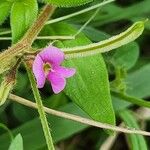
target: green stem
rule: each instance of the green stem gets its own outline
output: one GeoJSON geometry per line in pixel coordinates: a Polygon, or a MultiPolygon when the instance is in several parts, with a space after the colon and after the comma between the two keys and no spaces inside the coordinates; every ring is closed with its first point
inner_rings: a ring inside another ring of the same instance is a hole
{"type": "Polygon", "coordinates": [[[83,13],[85,13],[100,7],[102,6],[106,6],[105,5],[115,1],[116,0],[107,0],[107,1],[100,3],[97,4],[93,6],[89,7],[77,12],[64,16],[54,19],[51,20],[46,23],[48,26],[48,24],[52,24],[58,22],[63,21],[72,17],[79,15],[83,13]]]}
{"type": "Polygon", "coordinates": [[[8,30],[0,32],[0,35],[10,34],[11,32],[11,30],[8,30]]]}
{"type": "MultiPolygon", "coordinates": [[[[84,29],[95,17],[98,13],[101,7],[100,6],[88,20],[77,32],[74,36],[75,36],[75,37],[81,33],[84,29]]],[[[105,1],[106,0],[104,0],[104,1],[105,1]]]]}
{"type": "Polygon", "coordinates": [[[14,137],[11,131],[8,127],[1,123],[0,124],[0,128],[2,128],[7,131],[10,137],[11,141],[15,138],[14,137]]]}
{"type": "Polygon", "coordinates": [[[48,123],[45,112],[44,111],[42,102],[41,97],[38,90],[34,76],[32,72],[28,67],[27,65],[26,67],[28,74],[28,76],[30,81],[34,96],[34,98],[35,98],[38,109],[38,110],[40,117],[41,122],[43,129],[46,141],[48,148],[48,150],[54,150],[54,147],[50,131],[48,124],[48,123]]]}
{"type": "MultiPolygon", "coordinates": [[[[54,36],[39,36],[35,39],[40,40],[71,40],[76,38],[74,36],[62,35],[56,35],[54,36]]],[[[12,37],[0,37],[0,40],[12,40],[12,37]]]]}
{"type": "Polygon", "coordinates": [[[125,95],[125,94],[114,91],[111,91],[112,95],[114,95],[114,96],[119,98],[119,100],[123,100],[129,102],[130,102],[137,105],[150,108],[150,102],[146,101],[142,99],[136,98],[131,96],[125,95]]]}

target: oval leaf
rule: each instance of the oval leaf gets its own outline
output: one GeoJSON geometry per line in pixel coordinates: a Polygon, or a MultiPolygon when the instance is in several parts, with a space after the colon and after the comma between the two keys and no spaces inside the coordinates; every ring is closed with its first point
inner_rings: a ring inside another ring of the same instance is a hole
{"type": "Polygon", "coordinates": [[[11,9],[11,7],[12,3],[5,0],[1,0],[0,3],[0,25],[3,23],[8,16],[11,9]]]}
{"type": "MultiPolygon", "coordinates": [[[[109,85],[108,77],[106,67],[102,56],[100,54],[96,56],[91,56],[89,57],[71,60],[65,61],[65,65],[69,67],[73,67],[77,69],[77,71],[76,75],[71,78],[68,79],[67,84],[65,91],[66,94],[81,108],[90,116],[95,120],[115,125],[115,118],[114,111],[112,107],[109,85]]],[[[47,31],[47,34],[64,35],[72,35],[76,33],[76,31],[71,25],[65,24],[60,23],[60,24],[51,25],[52,29],[46,30],[50,32],[48,33],[47,31]]],[[[59,47],[73,47],[79,45],[83,45],[88,44],[91,42],[82,34],[81,34],[74,40],[68,40],[61,42],[57,43],[58,48],[59,47]]]]}
{"type": "Polygon", "coordinates": [[[135,64],[139,56],[139,47],[137,43],[135,42],[131,42],[133,43],[130,43],[120,48],[118,48],[112,58],[112,60],[114,63],[116,65],[120,67],[122,67],[126,69],[128,69],[132,68],[135,64]]]}
{"type": "Polygon", "coordinates": [[[20,1],[17,1],[13,3],[11,11],[11,15],[10,17],[11,21],[12,37],[13,43],[15,43],[22,37],[25,32],[29,27],[35,20],[37,16],[38,10],[37,1],[35,0],[24,0],[20,1]]]}

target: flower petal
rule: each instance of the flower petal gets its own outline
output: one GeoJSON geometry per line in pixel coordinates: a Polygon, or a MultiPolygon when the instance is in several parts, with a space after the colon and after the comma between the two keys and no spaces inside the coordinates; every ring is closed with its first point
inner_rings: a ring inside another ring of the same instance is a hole
{"type": "Polygon", "coordinates": [[[47,78],[50,82],[53,90],[54,92],[54,93],[58,94],[60,92],[65,88],[66,82],[65,78],[61,76],[61,75],[56,72],[50,72],[47,77],[47,78]]]}
{"type": "Polygon", "coordinates": [[[40,56],[38,54],[35,58],[35,60],[34,60],[32,69],[36,79],[38,88],[43,88],[43,87],[45,83],[46,78],[44,72],[43,68],[43,64],[44,64],[40,56]]]}
{"type": "Polygon", "coordinates": [[[52,66],[59,65],[63,62],[64,58],[64,54],[61,50],[57,48],[52,46],[50,46],[46,47],[43,51],[42,50],[39,54],[44,62],[47,63],[45,62],[49,62],[52,66]]]}
{"type": "Polygon", "coordinates": [[[74,75],[76,71],[76,69],[74,68],[67,68],[60,66],[58,66],[53,69],[53,70],[61,75],[66,78],[68,78],[74,75]]]}

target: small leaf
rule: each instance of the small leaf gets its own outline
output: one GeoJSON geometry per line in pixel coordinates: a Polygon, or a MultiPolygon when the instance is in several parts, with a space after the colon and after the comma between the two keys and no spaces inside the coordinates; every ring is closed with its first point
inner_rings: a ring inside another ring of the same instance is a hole
{"type": "Polygon", "coordinates": [[[138,98],[142,98],[149,97],[150,95],[149,88],[150,90],[150,63],[147,64],[143,66],[139,67],[138,68],[138,69],[133,72],[130,73],[128,77],[127,75],[126,81],[127,85],[127,91],[128,95],[130,95],[134,96],[138,98]]]}
{"type": "Polygon", "coordinates": [[[0,3],[0,25],[3,23],[8,16],[11,9],[12,3],[8,1],[4,0],[1,0],[0,3]]]}
{"type": "Polygon", "coordinates": [[[8,150],[23,150],[23,140],[21,134],[18,134],[14,139],[11,144],[8,150]]]}
{"type": "Polygon", "coordinates": [[[38,10],[37,1],[35,0],[24,0],[20,1],[17,1],[13,3],[11,11],[11,15],[10,17],[11,21],[12,37],[13,43],[16,43],[23,35],[26,31],[32,24],[35,20],[37,16],[38,10]]]}
{"type": "MultiPolygon", "coordinates": [[[[147,147],[146,142],[143,136],[141,135],[129,134],[131,135],[125,135],[128,137],[128,141],[130,145],[130,149],[135,150],[148,150],[147,147]]],[[[130,127],[137,129],[139,129],[139,127],[135,119],[135,118],[130,111],[125,110],[120,112],[119,113],[120,117],[121,117],[127,126],[130,127]]]]}
{"type": "Polygon", "coordinates": [[[44,0],[44,1],[57,6],[62,7],[73,7],[83,5],[87,3],[94,1],[92,0],[44,0]]]}
{"type": "Polygon", "coordinates": [[[135,64],[139,56],[139,47],[137,43],[136,42],[132,42],[132,43],[126,45],[120,48],[118,48],[112,58],[112,60],[114,63],[116,65],[120,67],[124,67],[122,68],[128,69],[132,68],[135,64]]]}

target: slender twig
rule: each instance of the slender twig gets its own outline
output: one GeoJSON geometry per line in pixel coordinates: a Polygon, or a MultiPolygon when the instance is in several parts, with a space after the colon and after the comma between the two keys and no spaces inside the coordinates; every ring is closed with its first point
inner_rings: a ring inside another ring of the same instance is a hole
{"type": "MultiPolygon", "coordinates": [[[[91,17],[90,15],[90,17],[84,24],[77,32],[74,36],[76,37],[76,36],[80,34],[89,23],[95,18],[102,6],[98,8],[97,9],[93,14],[91,17]]],[[[104,3],[106,0],[103,0],[104,3]]]]}
{"type": "Polygon", "coordinates": [[[36,104],[39,113],[41,122],[43,129],[43,130],[45,137],[48,148],[48,150],[54,150],[53,140],[52,139],[50,131],[48,124],[48,123],[45,112],[44,111],[42,102],[41,97],[37,88],[36,82],[34,76],[32,72],[28,67],[26,64],[26,67],[28,75],[31,85],[34,97],[36,101],[37,106],[36,104]]]}
{"type": "MultiPolygon", "coordinates": [[[[112,146],[116,140],[118,136],[120,133],[121,132],[117,132],[116,134],[112,136],[111,134],[103,143],[100,147],[99,150],[110,150],[112,146]]],[[[123,126],[123,123],[122,123],[118,126],[121,127],[123,126]]]]}
{"type": "Polygon", "coordinates": [[[145,107],[150,108],[150,102],[148,101],[146,101],[142,99],[137,98],[127,95],[126,94],[115,91],[113,91],[111,90],[112,95],[113,95],[120,98],[118,99],[121,100],[122,100],[133,103],[134,104],[145,107]]]}
{"type": "MultiPolygon", "coordinates": [[[[46,107],[44,107],[44,111],[48,113],[49,114],[53,115],[67,119],[82,123],[83,124],[84,124],[92,126],[101,128],[108,129],[120,132],[131,134],[139,134],[147,136],[150,136],[150,132],[142,131],[143,130],[138,130],[130,128],[131,129],[127,128],[126,128],[115,126],[108,124],[99,122],[89,119],[75,115],[59,111],[54,110],[46,107]]],[[[37,109],[37,105],[34,103],[30,101],[15,95],[11,94],[10,93],[9,99],[16,102],[32,108],[37,109]]]]}
{"type": "Polygon", "coordinates": [[[11,30],[7,30],[6,31],[2,31],[1,30],[0,35],[10,34],[11,32],[11,30]]]}
{"type": "Polygon", "coordinates": [[[46,24],[51,24],[62,21],[75,16],[79,15],[83,13],[85,13],[89,11],[93,10],[100,7],[101,6],[103,6],[110,3],[116,1],[114,0],[108,0],[105,2],[103,2],[95,5],[82,10],[68,15],[54,19],[47,22],[46,24]]]}
{"type": "Polygon", "coordinates": [[[74,36],[70,36],[64,35],[65,36],[61,35],[63,36],[57,35],[53,36],[39,36],[35,39],[42,40],[72,40],[76,38],[74,36]]]}
{"type": "Polygon", "coordinates": [[[113,137],[112,135],[107,138],[104,142],[99,149],[100,150],[111,150],[112,146],[116,140],[119,134],[119,132],[117,132],[113,137]]]}

